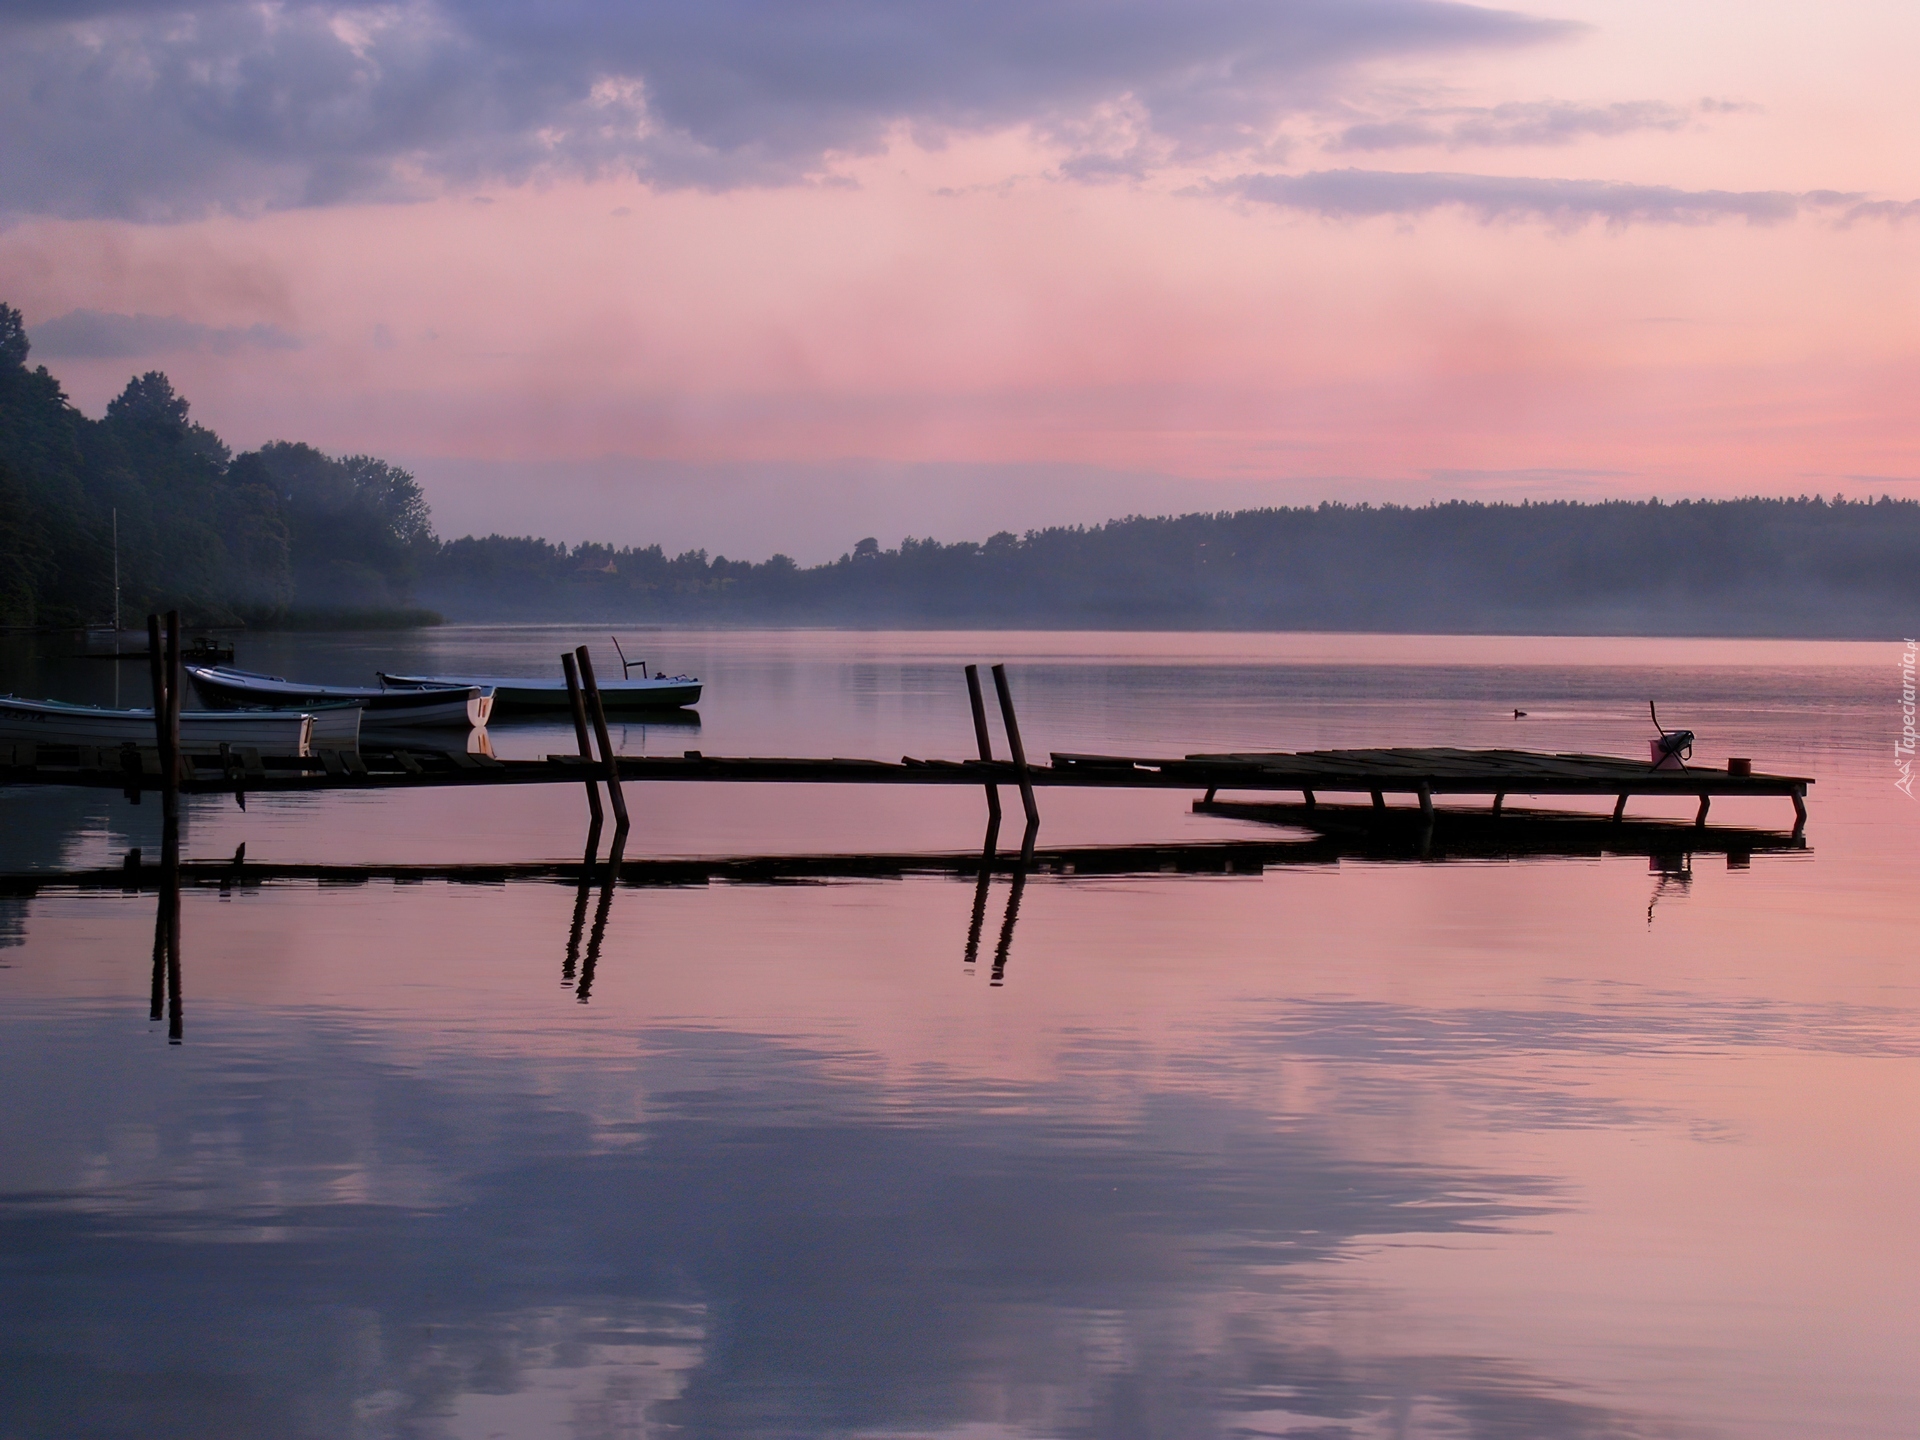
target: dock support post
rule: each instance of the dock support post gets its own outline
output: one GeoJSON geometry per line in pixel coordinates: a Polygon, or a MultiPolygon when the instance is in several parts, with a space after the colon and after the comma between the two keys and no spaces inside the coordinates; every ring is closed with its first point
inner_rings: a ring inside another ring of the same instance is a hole
{"type": "Polygon", "coordinates": [[[1429,826],[1433,823],[1434,815],[1434,810],[1431,787],[1425,780],[1418,783],[1417,792],[1421,814],[1424,822],[1429,826]]]}
{"type": "Polygon", "coordinates": [[[1303,797],[1303,803],[1306,810],[1311,811],[1316,808],[1316,796],[1313,790],[1308,789],[1302,791],[1303,797]]]}
{"type": "MultiPolygon", "coordinates": [[[[590,762],[593,755],[593,743],[589,736],[588,725],[576,659],[572,653],[562,653],[562,662],[576,738],[577,752],[583,759],[590,762]]],[[[603,810],[596,782],[590,775],[585,784],[591,820],[591,828],[596,834],[603,821],[603,810]]]]}
{"type": "Polygon", "coordinates": [[[1711,797],[1709,793],[1702,792],[1699,797],[1699,804],[1695,820],[1696,827],[1704,827],[1707,823],[1711,797]]]}
{"type": "MultiPolygon", "coordinates": [[[[964,667],[979,758],[983,764],[993,764],[990,737],[977,665],[971,664],[964,667]]],[[[1002,815],[997,785],[990,781],[984,786],[989,818],[989,836],[996,836],[1002,815]]]]}
{"type": "Polygon", "coordinates": [[[1384,811],[1386,807],[1383,792],[1377,789],[1371,792],[1371,798],[1372,808],[1377,812],[1384,811]]]}
{"type": "Polygon", "coordinates": [[[1628,797],[1627,793],[1622,793],[1617,796],[1616,803],[1612,812],[1611,818],[1614,823],[1621,823],[1623,819],[1628,797]]]}
{"type": "Polygon", "coordinates": [[[1215,803],[1217,792],[1217,787],[1209,787],[1206,791],[1202,803],[1206,805],[1211,805],[1215,803]]]}
{"type": "Polygon", "coordinates": [[[617,760],[613,753],[602,699],[599,692],[587,647],[583,645],[576,649],[575,655],[605,770],[605,777],[616,823],[614,849],[616,853],[621,849],[629,819],[619,777],[617,760]]]}
{"type": "Polygon", "coordinates": [[[156,614],[148,615],[149,662],[156,744],[160,771],[164,827],[177,825],[179,768],[177,707],[174,692],[179,676],[178,653],[178,612],[169,612],[163,629],[162,618],[156,614]]]}
{"type": "Polygon", "coordinates": [[[1022,850],[1023,862],[1031,859],[1039,822],[1039,815],[1005,669],[1004,664],[994,664],[992,672],[1027,821],[1022,850]]]}
{"type": "Polygon", "coordinates": [[[190,773],[182,752],[180,736],[181,706],[180,688],[182,671],[180,614],[177,610],[166,612],[166,674],[168,747],[171,754],[171,812],[177,819],[179,785],[183,772],[190,773]]]}
{"type": "Polygon", "coordinates": [[[1799,786],[1791,794],[1796,820],[1792,834],[1797,839],[1803,834],[1807,819],[1807,809],[1804,798],[1805,794],[1804,786],[1799,786]]]}
{"type": "Polygon", "coordinates": [[[1493,817],[1498,818],[1502,813],[1505,796],[1504,792],[1496,792],[1492,801],[1491,812],[1493,817]]]}

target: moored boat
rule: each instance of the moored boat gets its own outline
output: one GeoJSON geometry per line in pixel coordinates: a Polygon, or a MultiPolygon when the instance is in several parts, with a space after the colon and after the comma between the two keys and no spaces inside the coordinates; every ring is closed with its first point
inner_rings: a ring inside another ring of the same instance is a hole
{"type": "MultiPolygon", "coordinates": [[[[495,715],[566,712],[571,706],[565,681],[559,678],[466,676],[462,675],[414,676],[377,672],[377,677],[389,692],[416,691],[432,687],[475,686],[492,690],[495,715]]],[[[680,708],[697,704],[703,691],[699,679],[683,675],[601,680],[597,686],[607,711],[680,708]]]]}
{"type": "MultiPolygon", "coordinates": [[[[60,745],[117,746],[128,743],[149,748],[157,743],[152,709],[116,709],[0,696],[0,741],[60,745]]],[[[274,756],[312,754],[315,714],[294,709],[254,710],[183,711],[180,717],[181,747],[188,751],[217,751],[222,743],[235,747],[250,747],[274,756]]]]}
{"type": "Polygon", "coordinates": [[[403,690],[306,684],[226,667],[189,667],[185,668],[196,690],[207,704],[223,708],[266,705],[322,707],[343,702],[359,702],[363,710],[362,722],[366,728],[429,727],[484,727],[494,706],[491,690],[484,686],[462,685],[403,690]]]}

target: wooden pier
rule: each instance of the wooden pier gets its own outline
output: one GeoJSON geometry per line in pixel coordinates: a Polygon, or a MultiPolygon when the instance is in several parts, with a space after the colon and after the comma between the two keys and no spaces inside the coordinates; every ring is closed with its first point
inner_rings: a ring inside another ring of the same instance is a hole
{"type": "MultiPolygon", "coordinates": [[[[1478,798],[1497,816],[1510,796],[1612,798],[1617,819],[1633,797],[1694,799],[1703,825],[1713,798],[1764,796],[1790,799],[1797,829],[1805,825],[1808,777],[1712,769],[1655,770],[1642,763],[1613,757],[1432,748],[1196,755],[1177,758],[1055,753],[1048,764],[1017,765],[1010,761],[709,756],[694,750],[678,756],[617,756],[611,769],[622,784],[674,782],[869,785],[949,785],[1046,789],[1166,789],[1200,793],[1210,802],[1223,793],[1295,792],[1309,809],[1325,794],[1361,795],[1383,810],[1390,796],[1410,800],[1429,816],[1440,799],[1478,798]]],[[[534,784],[592,785],[609,777],[607,764],[571,753],[514,761],[458,750],[399,747],[364,751],[325,751],[306,757],[267,756],[250,749],[180,756],[179,792],[275,794],[534,784]]],[[[156,749],[0,745],[0,785],[82,785],[137,794],[164,789],[165,771],[156,749]]]]}

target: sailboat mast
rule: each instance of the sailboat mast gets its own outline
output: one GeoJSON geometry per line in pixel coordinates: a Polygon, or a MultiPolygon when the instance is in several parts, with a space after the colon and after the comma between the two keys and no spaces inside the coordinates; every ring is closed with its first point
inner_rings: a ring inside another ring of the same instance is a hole
{"type": "Polygon", "coordinates": [[[114,622],[117,652],[118,646],[118,638],[121,626],[120,587],[117,535],[117,507],[111,511],[112,521],[113,566],[114,622]]]}

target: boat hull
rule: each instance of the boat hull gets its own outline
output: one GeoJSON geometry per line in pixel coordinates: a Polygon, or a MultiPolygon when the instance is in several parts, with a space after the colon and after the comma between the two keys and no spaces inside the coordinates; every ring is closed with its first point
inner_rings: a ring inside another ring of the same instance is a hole
{"type": "MultiPolygon", "coordinates": [[[[0,698],[0,742],[117,747],[129,743],[143,747],[155,746],[157,738],[151,710],[117,710],[0,698]]],[[[273,755],[306,755],[312,753],[315,716],[298,711],[236,711],[183,712],[179,726],[183,751],[217,752],[221,745],[254,748],[273,755]]]]}
{"type": "Polygon", "coordinates": [[[311,712],[313,719],[312,745],[317,749],[357,749],[362,726],[364,707],[357,703],[341,703],[316,707],[311,712]]]}
{"type": "MultiPolygon", "coordinates": [[[[390,692],[411,691],[434,687],[466,685],[490,688],[496,716],[564,713],[570,710],[570,699],[564,681],[533,678],[508,678],[465,676],[404,676],[378,672],[378,677],[390,692]]],[[[608,680],[598,685],[604,708],[609,712],[684,708],[698,704],[702,693],[702,682],[684,676],[642,680],[608,680]]]]}
{"type": "Polygon", "coordinates": [[[482,687],[438,687],[431,689],[394,691],[356,687],[308,686],[272,677],[213,667],[188,667],[187,671],[196,691],[208,705],[224,708],[265,705],[323,707],[357,701],[362,707],[361,725],[367,729],[484,727],[491,715],[494,697],[482,687]]]}

